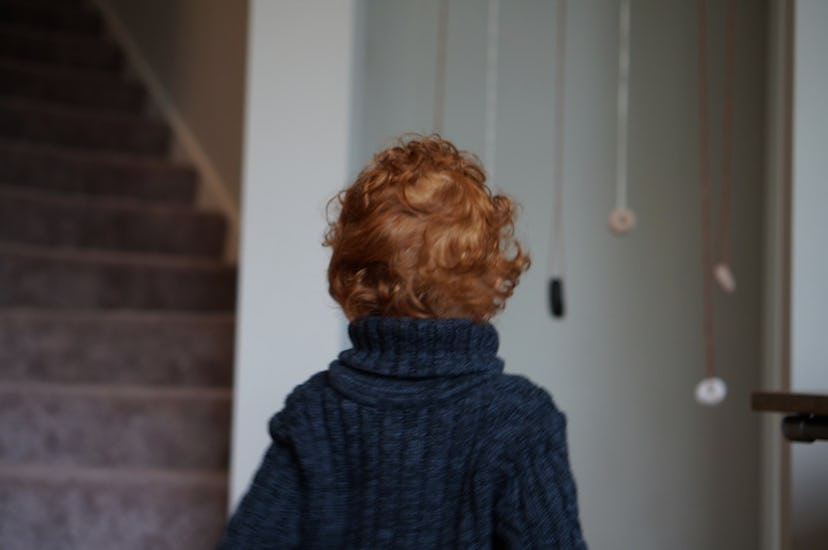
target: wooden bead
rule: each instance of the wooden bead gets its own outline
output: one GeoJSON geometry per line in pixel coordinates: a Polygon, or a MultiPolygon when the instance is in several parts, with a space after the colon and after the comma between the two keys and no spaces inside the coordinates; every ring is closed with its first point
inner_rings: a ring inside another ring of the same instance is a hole
{"type": "Polygon", "coordinates": [[[723,263],[719,263],[714,268],[714,276],[720,288],[727,293],[732,293],[735,291],[736,285],[735,279],[732,272],[727,264],[723,263]]]}
{"type": "Polygon", "coordinates": [[[612,210],[609,216],[609,227],[616,235],[624,235],[633,229],[636,224],[636,217],[632,210],[627,208],[619,207],[612,210]]]}

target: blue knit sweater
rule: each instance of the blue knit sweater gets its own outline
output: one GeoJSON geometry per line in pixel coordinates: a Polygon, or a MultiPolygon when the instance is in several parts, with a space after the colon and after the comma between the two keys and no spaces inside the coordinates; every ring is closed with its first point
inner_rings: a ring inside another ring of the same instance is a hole
{"type": "Polygon", "coordinates": [[[357,549],[528,548],[585,549],[579,525],[575,485],[569,469],[564,417],[546,392],[522,377],[502,374],[503,362],[497,357],[498,337],[493,326],[459,319],[424,320],[372,317],[355,320],[348,329],[354,347],[341,353],[337,361],[293,391],[282,410],[270,422],[271,445],[249,489],[227,527],[220,549],[352,548],[357,549]]]}

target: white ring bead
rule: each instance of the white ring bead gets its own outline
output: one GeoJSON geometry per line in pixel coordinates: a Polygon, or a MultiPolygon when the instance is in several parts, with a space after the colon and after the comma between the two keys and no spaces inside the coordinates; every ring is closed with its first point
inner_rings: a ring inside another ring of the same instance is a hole
{"type": "Polygon", "coordinates": [[[636,224],[636,217],[633,211],[627,208],[621,207],[617,207],[611,211],[608,222],[611,230],[618,235],[626,234],[634,228],[636,224]]]}
{"type": "Polygon", "coordinates": [[[715,406],[721,403],[725,398],[727,394],[727,387],[725,383],[721,378],[715,377],[709,377],[701,380],[695,390],[695,397],[698,403],[707,406],[715,406]]]}

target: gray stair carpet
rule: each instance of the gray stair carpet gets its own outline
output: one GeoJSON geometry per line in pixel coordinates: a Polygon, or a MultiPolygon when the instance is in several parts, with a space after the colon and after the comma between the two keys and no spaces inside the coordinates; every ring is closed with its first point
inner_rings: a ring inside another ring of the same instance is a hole
{"type": "Polygon", "coordinates": [[[81,0],[0,0],[0,542],[3,550],[136,549],[201,550],[215,546],[225,521],[232,376],[236,268],[222,260],[227,223],[222,215],[195,207],[198,175],[192,167],[169,159],[171,129],[148,111],[146,89],[124,73],[124,55],[107,33],[102,18],[81,0]]]}

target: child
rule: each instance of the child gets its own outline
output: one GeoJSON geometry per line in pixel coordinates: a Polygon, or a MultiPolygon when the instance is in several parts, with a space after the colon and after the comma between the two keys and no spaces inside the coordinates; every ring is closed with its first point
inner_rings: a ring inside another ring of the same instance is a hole
{"type": "Polygon", "coordinates": [[[436,136],[409,139],[376,155],[353,185],[338,195],[339,216],[329,227],[325,243],[333,250],[328,272],[330,292],[348,317],[352,346],[327,368],[294,390],[270,424],[271,445],[250,488],[227,527],[221,549],[297,548],[410,549],[463,548],[585,548],[579,524],[575,486],[569,468],[564,418],[547,393],[522,377],[503,374],[496,331],[487,321],[503,307],[530,261],[514,238],[514,206],[508,198],[490,193],[479,161],[436,136]]]}

